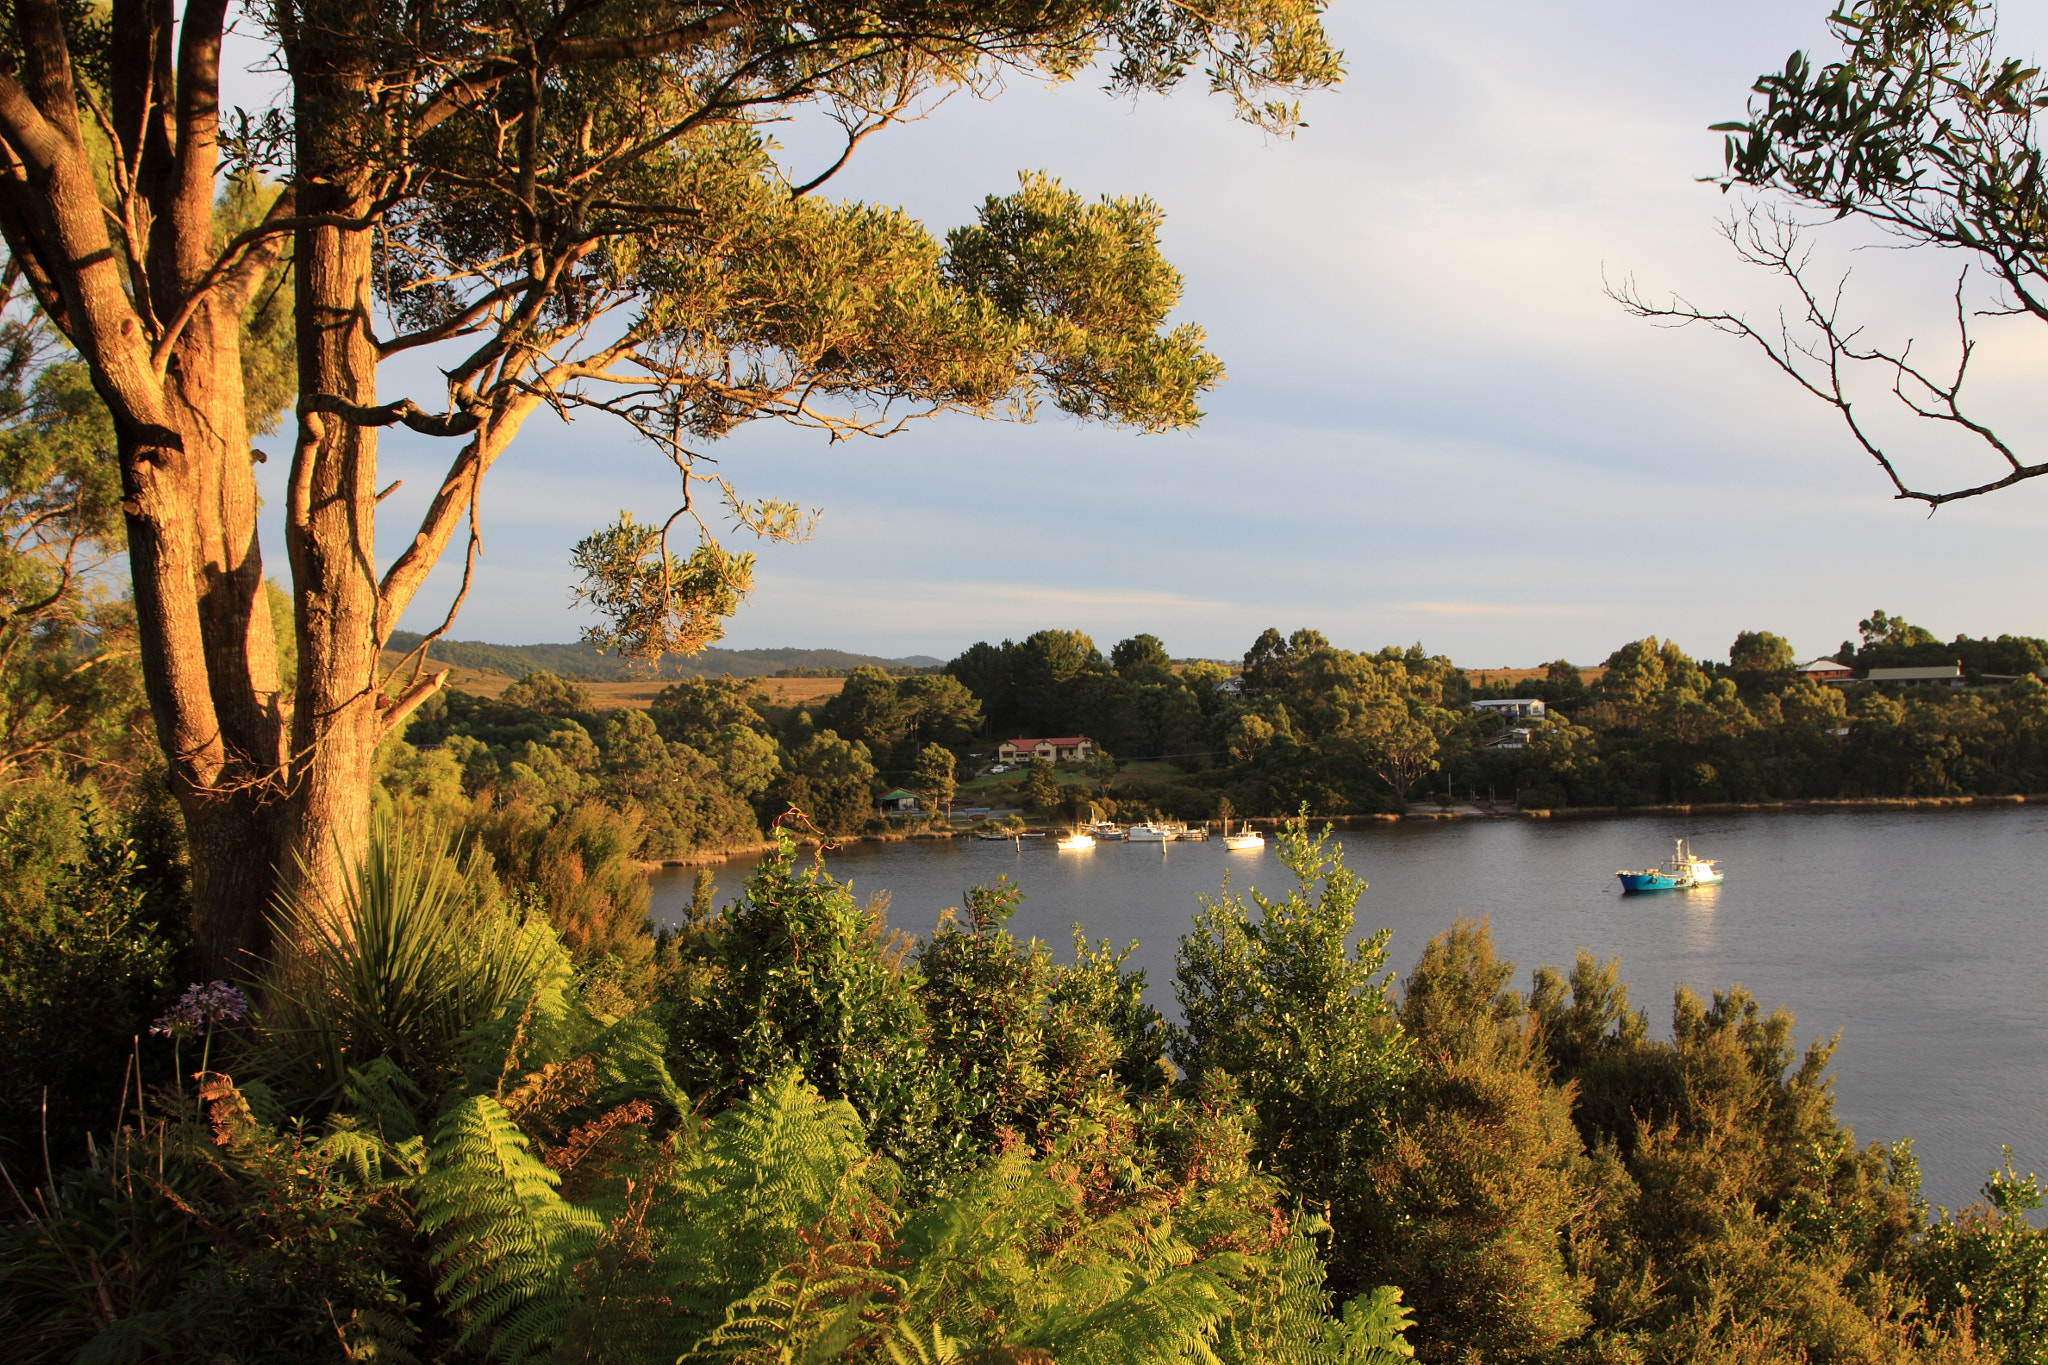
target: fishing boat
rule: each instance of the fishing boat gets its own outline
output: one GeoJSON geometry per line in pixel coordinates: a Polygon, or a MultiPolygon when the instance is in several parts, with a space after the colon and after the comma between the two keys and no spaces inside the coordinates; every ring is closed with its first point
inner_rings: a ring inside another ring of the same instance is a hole
{"type": "Polygon", "coordinates": [[[1084,831],[1076,830],[1061,837],[1057,846],[1060,850],[1069,850],[1076,851],[1095,848],[1096,841],[1092,834],[1084,831]]]}
{"type": "Polygon", "coordinates": [[[1724,874],[1714,866],[1714,860],[1696,858],[1685,839],[1676,839],[1674,843],[1674,851],[1666,867],[1637,871],[1617,871],[1624,892],[1642,892],[1693,888],[1723,882],[1724,874]]]}
{"type": "Polygon", "coordinates": [[[1112,842],[1123,841],[1126,837],[1124,827],[1111,822],[1100,822],[1088,827],[1087,831],[1099,842],[1112,842]]]}
{"type": "Polygon", "coordinates": [[[1177,831],[1166,824],[1151,822],[1129,826],[1125,838],[1131,842],[1169,842],[1177,836],[1177,831]]]}
{"type": "Polygon", "coordinates": [[[1251,828],[1248,823],[1235,835],[1229,833],[1227,818],[1224,823],[1223,840],[1226,849],[1231,851],[1248,850],[1262,850],[1265,842],[1261,833],[1251,828]]]}

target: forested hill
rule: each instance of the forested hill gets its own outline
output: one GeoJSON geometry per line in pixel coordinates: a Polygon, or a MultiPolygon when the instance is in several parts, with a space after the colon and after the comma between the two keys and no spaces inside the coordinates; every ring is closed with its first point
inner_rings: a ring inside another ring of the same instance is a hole
{"type": "MultiPolygon", "coordinates": [[[[831,649],[780,648],[747,650],[729,650],[712,647],[692,657],[664,657],[653,673],[662,679],[727,676],[760,678],[791,669],[848,671],[861,665],[894,669],[932,667],[943,661],[926,656],[889,659],[831,649]]],[[[645,675],[630,672],[624,660],[576,643],[516,645],[440,640],[429,647],[428,657],[457,666],[495,672],[516,678],[542,670],[566,677],[606,680],[645,675]]],[[[403,653],[415,648],[423,637],[418,632],[395,631],[387,648],[403,653]]]]}

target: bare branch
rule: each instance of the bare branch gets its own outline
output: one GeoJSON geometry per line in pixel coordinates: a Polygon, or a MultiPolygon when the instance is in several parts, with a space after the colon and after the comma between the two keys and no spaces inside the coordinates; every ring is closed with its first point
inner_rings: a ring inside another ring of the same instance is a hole
{"type": "Polygon", "coordinates": [[[1807,392],[1836,410],[1858,445],[1880,466],[1894,487],[1896,499],[1923,502],[1933,509],[1950,502],[1981,496],[2048,473],[2048,460],[2028,465],[1990,425],[1967,414],[1961,394],[1975,348],[1964,291],[1968,270],[1957,281],[1954,304],[1961,354],[1951,379],[1937,378],[1910,360],[1912,344],[1896,352],[1858,343],[1862,329],[1846,327],[1841,318],[1847,275],[1843,275],[1825,296],[1810,283],[1811,258],[1803,245],[1800,225],[1783,214],[1753,205],[1723,225],[1723,232],[1745,262],[1765,269],[1789,282],[1802,308],[1796,323],[1781,309],[1774,329],[1767,333],[1739,314],[1706,310],[1675,294],[1660,303],[1647,297],[1632,278],[1606,286],[1606,293],[1634,316],[1674,328],[1702,324],[1755,345],[1774,365],[1807,392]],[[1901,473],[1892,454],[1870,433],[1849,394],[1848,377],[1853,367],[1874,365],[1891,371],[1890,389],[1897,401],[1918,417],[1961,428],[1997,454],[2008,471],[2000,478],[1942,492],[1914,488],[1901,473]]]}

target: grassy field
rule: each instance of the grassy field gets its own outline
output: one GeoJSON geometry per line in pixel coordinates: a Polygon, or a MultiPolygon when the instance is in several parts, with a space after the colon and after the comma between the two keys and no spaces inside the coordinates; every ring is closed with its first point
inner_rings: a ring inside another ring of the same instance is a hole
{"type": "MultiPolygon", "coordinates": [[[[775,706],[815,705],[837,694],[843,686],[844,678],[759,678],[745,680],[766,694],[775,706]]],[[[578,681],[590,691],[595,709],[648,709],[667,681],[650,679],[623,681],[578,681]]],[[[449,686],[478,696],[496,697],[515,680],[505,674],[436,663],[429,665],[427,672],[449,667],[449,686]]],[[[401,662],[403,655],[389,650],[383,652],[382,663],[387,673],[401,662]]]]}
{"type": "MultiPolygon", "coordinates": [[[[1499,683],[1517,683],[1532,680],[1542,680],[1548,675],[1545,668],[1508,668],[1486,669],[1465,668],[1464,671],[1474,690],[1499,683]]],[[[1603,676],[1606,670],[1604,666],[1592,666],[1579,669],[1583,682],[1590,686],[1603,676]]]]}

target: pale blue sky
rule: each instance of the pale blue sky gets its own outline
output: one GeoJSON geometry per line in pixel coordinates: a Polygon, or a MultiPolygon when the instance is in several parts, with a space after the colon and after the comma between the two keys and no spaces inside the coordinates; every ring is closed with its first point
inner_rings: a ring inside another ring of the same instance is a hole
{"type": "MultiPolygon", "coordinates": [[[[758,425],[717,451],[741,490],[826,509],[814,541],[762,549],[757,591],[730,626],[726,644],[951,655],[969,643],[1055,626],[1088,629],[1101,644],[1151,630],[1177,655],[1235,656],[1264,626],[1314,626],[1349,648],[1419,641],[1471,668],[1599,657],[1652,632],[1714,656],[1744,627],[1785,633],[1804,657],[1831,650],[1875,606],[1940,632],[2048,634],[2041,573],[2046,486],[1926,513],[1897,501],[1833,419],[1732,340],[1648,328],[1602,297],[1602,272],[1766,312],[1778,295],[1731,261],[1714,228],[1728,201],[1695,179],[1719,167],[1714,121],[1738,115],[1754,75],[1822,37],[1825,0],[1444,0],[1428,6],[1336,4],[1330,21],[1351,69],[1343,88],[1305,101],[1309,128],[1292,142],[1264,139],[1194,88],[1169,100],[1112,101],[1086,83],[1051,90],[1020,83],[992,102],[953,101],[926,122],[874,140],[836,184],[839,195],[901,204],[941,232],[1027,169],[1047,169],[1085,193],[1148,193],[1166,209],[1165,249],[1189,281],[1180,317],[1203,325],[1230,374],[1197,432],[1151,437],[1049,418],[1029,427],[946,419],[885,442],[832,447],[816,434],[758,425]]],[[[592,418],[568,429],[537,419],[484,486],[485,559],[455,636],[513,643],[573,639],[568,547],[623,506],[649,516],[670,511],[674,477],[656,453],[592,418]]],[[[1851,294],[1889,334],[1938,337],[1950,263],[1845,249],[1831,259],[1856,268],[1851,294]]],[[[1980,376],[1996,410],[2038,433],[2044,340],[2016,327],[1992,336],[1980,376]]],[[[379,549],[402,545],[446,451],[403,435],[385,443],[386,475],[407,483],[384,507],[379,549]]],[[[437,404],[435,376],[391,367],[385,390],[437,404]]],[[[405,624],[437,621],[454,581],[441,573],[405,624]]],[[[1963,469],[1922,437],[1928,482],[1963,469]]],[[[282,460],[262,467],[271,507],[281,506],[282,460]]],[[[269,562],[283,562],[275,518],[264,529],[269,562]]],[[[2011,38],[2022,52],[2041,47],[2039,27],[2011,38]]]]}

